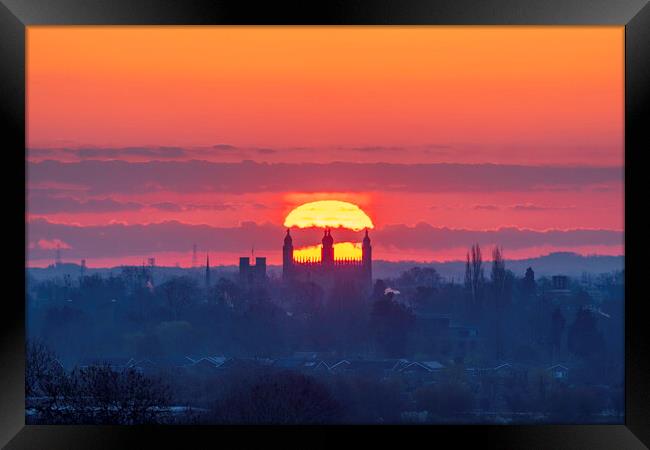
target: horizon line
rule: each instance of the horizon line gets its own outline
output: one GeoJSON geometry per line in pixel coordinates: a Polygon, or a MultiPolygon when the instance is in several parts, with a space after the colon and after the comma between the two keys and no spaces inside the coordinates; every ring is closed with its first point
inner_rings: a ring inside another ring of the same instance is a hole
{"type": "MultiPolygon", "coordinates": [[[[604,257],[615,258],[624,258],[626,254],[614,255],[601,254],[595,253],[586,255],[574,252],[567,252],[559,251],[528,258],[505,258],[504,261],[527,261],[539,259],[555,255],[570,255],[585,258],[600,258],[604,257]]],[[[465,259],[441,260],[405,260],[395,261],[380,259],[375,259],[372,263],[407,264],[438,264],[465,263],[465,259]]],[[[152,267],[144,262],[143,264],[126,264],[110,266],[85,266],[87,270],[108,269],[117,269],[125,267],[152,267]]],[[[189,266],[167,265],[154,265],[153,267],[163,269],[182,269],[186,270],[197,269],[205,269],[206,265],[201,265],[194,267],[189,266]]],[[[56,269],[55,263],[52,263],[46,266],[33,266],[25,265],[25,269],[56,269]]],[[[228,268],[233,267],[237,268],[238,265],[235,261],[233,264],[220,264],[210,265],[211,268],[228,268]]],[[[62,262],[61,265],[70,265],[77,266],[81,268],[81,264],[77,262],[62,262]]],[[[278,264],[267,264],[267,267],[282,267],[282,263],[278,264]]],[[[492,258],[484,258],[483,262],[488,263],[492,262],[492,258]]]]}

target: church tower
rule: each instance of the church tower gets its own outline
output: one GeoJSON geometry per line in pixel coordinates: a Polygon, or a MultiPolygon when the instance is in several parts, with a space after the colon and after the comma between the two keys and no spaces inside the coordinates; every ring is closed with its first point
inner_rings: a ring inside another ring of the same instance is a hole
{"type": "Polygon", "coordinates": [[[363,240],[362,247],[362,263],[363,273],[367,287],[370,288],[372,287],[372,251],[371,242],[368,233],[367,227],[365,231],[365,236],[363,240]]]}
{"type": "Polygon", "coordinates": [[[329,229],[326,229],[324,236],[322,240],[321,261],[323,266],[332,266],[334,262],[334,257],[333,238],[331,237],[331,233],[329,229]]]}
{"type": "Polygon", "coordinates": [[[206,289],[209,289],[211,284],[210,269],[210,267],[209,254],[206,254],[206,264],[205,277],[205,281],[206,289]]]}
{"type": "Polygon", "coordinates": [[[290,229],[288,228],[284,239],[283,252],[283,279],[287,280],[291,277],[293,266],[293,249],[292,238],[290,234],[290,229]]]}

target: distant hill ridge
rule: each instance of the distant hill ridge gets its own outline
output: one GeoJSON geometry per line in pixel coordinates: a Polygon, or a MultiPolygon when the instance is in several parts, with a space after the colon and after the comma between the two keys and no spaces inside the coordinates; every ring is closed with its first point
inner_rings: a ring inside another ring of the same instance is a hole
{"type": "MultiPolygon", "coordinates": [[[[624,256],[596,255],[590,255],[586,256],[571,252],[555,252],[540,257],[515,260],[506,260],[506,268],[522,276],[528,267],[532,267],[537,277],[562,274],[574,277],[579,276],[583,273],[603,273],[624,270],[624,256]]],[[[379,261],[373,261],[373,274],[375,278],[390,277],[392,273],[400,272],[414,266],[425,267],[433,267],[444,277],[449,278],[453,277],[459,280],[464,277],[465,267],[465,261],[428,262],[404,261],[399,262],[379,261]]],[[[486,276],[489,270],[490,261],[485,261],[486,269],[486,276]]]]}
{"type": "MultiPolygon", "coordinates": [[[[624,256],[594,255],[585,256],[571,252],[555,252],[540,257],[516,260],[506,260],[506,268],[521,276],[528,267],[532,267],[537,277],[562,274],[574,277],[579,276],[583,273],[603,273],[624,270],[624,256]]],[[[373,278],[389,278],[398,276],[400,273],[413,267],[434,267],[444,278],[453,278],[460,281],[464,275],[465,261],[426,262],[416,261],[404,261],[396,262],[380,260],[374,260],[373,265],[373,278]]],[[[28,275],[37,279],[45,279],[67,275],[79,276],[81,267],[77,264],[71,263],[65,263],[55,268],[26,268],[28,275]]],[[[170,276],[201,272],[201,269],[181,268],[172,266],[164,267],[156,267],[156,270],[170,276]]],[[[212,266],[213,276],[217,278],[237,270],[237,265],[212,266]]],[[[111,268],[86,268],[86,274],[118,274],[120,270],[118,266],[111,268]]],[[[279,275],[281,270],[281,265],[269,265],[269,273],[279,275]]],[[[490,261],[485,261],[486,275],[489,271],[490,261]]]]}

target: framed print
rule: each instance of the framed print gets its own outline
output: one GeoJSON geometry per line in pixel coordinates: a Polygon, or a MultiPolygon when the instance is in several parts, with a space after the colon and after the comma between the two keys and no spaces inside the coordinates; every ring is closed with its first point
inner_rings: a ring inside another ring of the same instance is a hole
{"type": "Polygon", "coordinates": [[[641,272],[633,259],[642,249],[634,197],[647,136],[649,7],[643,2],[497,2],[354,2],[317,5],[249,5],[230,2],[2,2],[3,115],[10,129],[5,139],[11,222],[26,239],[9,239],[16,252],[6,259],[8,293],[3,318],[2,427],[7,448],[62,448],[168,446],[202,446],[226,435],[243,439],[288,431],[301,439],[337,439],[338,430],[396,439],[414,434],[500,448],[647,448],[649,397],[641,272]]]}

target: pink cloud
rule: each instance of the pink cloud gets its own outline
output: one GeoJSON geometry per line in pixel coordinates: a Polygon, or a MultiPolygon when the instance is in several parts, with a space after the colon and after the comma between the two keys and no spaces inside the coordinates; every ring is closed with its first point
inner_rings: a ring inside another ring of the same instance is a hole
{"type": "MultiPolygon", "coordinates": [[[[71,249],[71,246],[65,242],[59,239],[50,239],[52,240],[44,239],[39,239],[36,244],[37,247],[44,250],[52,250],[57,248],[66,249],[71,249]]],[[[30,248],[34,248],[31,245],[30,248]]]]}

